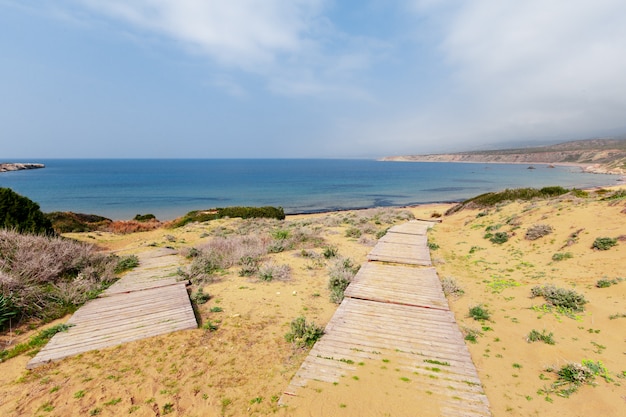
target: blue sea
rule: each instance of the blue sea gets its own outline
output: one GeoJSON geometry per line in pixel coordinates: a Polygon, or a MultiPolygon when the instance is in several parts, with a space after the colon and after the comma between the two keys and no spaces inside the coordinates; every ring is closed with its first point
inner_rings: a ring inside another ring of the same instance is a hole
{"type": "Polygon", "coordinates": [[[170,220],[193,210],[240,205],[245,206],[281,206],[289,214],[389,206],[404,206],[435,202],[459,201],[487,192],[520,187],[540,187],[556,185],[579,188],[615,184],[619,177],[610,175],[586,174],[576,167],[550,167],[534,164],[535,169],[528,169],[529,165],[445,163],[385,162],[373,160],[308,159],[54,159],[50,160],[21,160],[15,162],[40,162],[47,166],[43,169],[0,173],[0,187],[8,187],[38,203],[44,212],[65,211],[100,215],[114,219],[131,219],[137,214],[153,213],[159,220],[170,220]]]}

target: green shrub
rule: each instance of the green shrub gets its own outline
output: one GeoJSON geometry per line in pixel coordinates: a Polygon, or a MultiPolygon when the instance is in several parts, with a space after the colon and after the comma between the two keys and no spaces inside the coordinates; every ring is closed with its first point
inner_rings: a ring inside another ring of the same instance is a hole
{"type": "Polygon", "coordinates": [[[225,217],[246,219],[253,218],[272,218],[280,220],[285,220],[285,215],[283,207],[278,208],[269,206],[261,207],[247,207],[235,206],[233,207],[219,208],[208,210],[201,210],[191,211],[181,218],[172,223],[172,227],[181,227],[192,222],[204,222],[225,217]]]}
{"type": "Polygon", "coordinates": [[[241,277],[253,276],[258,272],[260,260],[258,258],[250,256],[246,256],[241,258],[239,262],[241,266],[241,268],[238,273],[241,277]]]}
{"type": "Polygon", "coordinates": [[[345,233],[345,237],[352,238],[357,238],[361,237],[362,233],[362,232],[359,228],[353,227],[346,229],[345,233]]]}
{"type": "Polygon", "coordinates": [[[54,235],[54,230],[50,221],[40,209],[39,205],[31,200],[16,193],[9,188],[0,188],[0,229],[14,230],[20,233],[54,235]]]}
{"type": "Polygon", "coordinates": [[[286,341],[294,344],[295,346],[300,348],[313,346],[317,340],[321,338],[324,333],[323,329],[314,323],[307,323],[305,317],[301,316],[292,321],[290,325],[290,332],[284,335],[286,341]]]}
{"type": "Polygon", "coordinates": [[[134,268],[139,265],[139,260],[137,256],[133,255],[128,255],[130,256],[125,256],[119,259],[115,267],[114,271],[117,275],[123,272],[134,268]]]}
{"type": "Polygon", "coordinates": [[[433,242],[428,242],[428,248],[432,251],[438,250],[440,247],[439,245],[433,242]]]}
{"type": "Polygon", "coordinates": [[[203,287],[199,287],[196,293],[193,294],[191,298],[192,301],[199,305],[204,304],[209,301],[211,297],[208,293],[205,293],[203,287]]]}
{"type": "Polygon", "coordinates": [[[54,212],[45,214],[47,219],[49,219],[55,232],[59,234],[66,233],[87,232],[106,229],[112,222],[112,220],[98,215],[67,212],[54,212]]]}
{"type": "Polygon", "coordinates": [[[617,239],[606,237],[599,237],[594,240],[592,247],[593,249],[602,250],[608,250],[612,247],[617,245],[617,239]]]}
{"type": "Polygon", "coordinates": [[[596,287],[599,288],[606,288],[618,283],[618,281],[614,279],[615,280],[611,280],[604,278],[603,279],[599,279],[596,283],[596,287]]]}
{"type": "Polygon", "coordinates": [[[519,200],[527,201],[536,198],[547,198],[559,196],[567,193],[569,190],[559,186],[552,186],[539,189],[530,188],[508,189],[498,192],[485,193],[467,200],[450,208],[445,214],[448,215],[466,209],[477,209],[493,207],[502,203],[519,200]]]}
{"type": "Polygon", "coordinates": [[[133,220],[143,222],[145,221],[156,220],[156,216],[153,214],[137,214],[133,219],[133,220]]]}
{"type": "Polygon", "coordinates": [[[489,320],[490,316],[490,314],[486,308],[482,305],[478,305],[471,307],[469,310],[469,317],[471,317],[475,320],[489,320]]]}
{"type": "Polygon", "coordinates": [[[542,296],[548,304],[555,307],[564,308],[576,312],[580,312],[584,311],[584,306],[587,302],[583,295],[576,293],[575,291],[556,287],[552,285],[548,285],[543,287],[536,286],[531,289],[531,293],[533,297],[542,296]]]}
{"type": "Polygon", "coordinates": [[[571,194],[576,197],[581,198],[587,198],[589,195],[590,194],[586,191],[579,189],[574,188],[574,189],[571,190],[571,194]]]}
{"type": "Polygon", "coordinates": [[[571,252],[567,252],[565,253],[557,253],[553,254],[552,259],[554,261],[560,261],[573,258],[573,254],[571,252]]]}
{"type": "Polygon", "coordinates": [[[544,329],[541,333],[536,330],[533,329],[527,336],[527,340],[529,343],[537,341],[541,341],[545,343],[550,345],[554,345],[555,343],[554,339],[553,338],[553,333],[546,334],[546,330],[544,329]]]}
{"type": "Polygon", "coordinates": [[[490,241],[495,244],[502,244],[508,241],[509,237],[507,233],[505,232],[496,232],[494,235],[489,238],[490,241]]]}

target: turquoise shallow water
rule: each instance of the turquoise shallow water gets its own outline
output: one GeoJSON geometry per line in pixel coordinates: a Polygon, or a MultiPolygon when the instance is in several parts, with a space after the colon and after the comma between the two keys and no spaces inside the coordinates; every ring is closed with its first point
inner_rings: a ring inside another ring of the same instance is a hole
{"type": "Polygon", "coordinates": [[[0,187],[8,187],[38,203],[44,212],[69,211],[102,215],[114,219],[129,219],[138,214],[152,213],[162,220],[172,219],[193,210],[237,205],[258,206],[282,206],[288,214],[333,210],[389,206],[401,206],[433,202],[458,201],[486,192],[519,187],[539,187],[555,185],[577,188],[615,184],[618,176],[586,174],[574,167],[549,168],[544,165],[534,165],[536,169],[528,169],[528,165],[488,164],[383,162],[372,160],[307,159],[217,160],[132,159],[98,160],[42,160],[18,162],[41,162],[47,165],[45,169],[0,173],[0,187]]]}

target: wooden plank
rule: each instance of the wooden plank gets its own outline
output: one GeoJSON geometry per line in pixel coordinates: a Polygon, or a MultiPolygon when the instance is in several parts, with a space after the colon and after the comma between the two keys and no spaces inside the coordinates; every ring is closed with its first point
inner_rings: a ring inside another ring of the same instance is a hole
{"type": "MultiPolygon", "coordinates": [[[[481,387],[477,372],[454,317],[450,311],[435,269],[430,266],[430,254],[427,247],[426,233],[432,222],[409,222],[389,230],[368,255],[369,262],[364,264],[345,292],[345,297],[326,327],[324,336],[317,342],[284,392],[281,403],[288,403],[290,397],[296,396],[308,381],[336,382],[354,372],[348,365],[364,361],[390,360],[396,368],[410,371],[420,378],[420,390],[416,391],[416,399],[438,402],[442,414],[450,417],[463,416],[490,417],[489,403],[481,387]],[[443,364],[433,364],[429,361],[438,361],[443,364]],[[429,266],[422,269],[413,265],[429,266]]],[[[352,389],[359,390],[358,384],[352,389]]]]}
{"type": "Polygon", "coordinates": [[[153,254],[145,254],[140,257],[140,267],[126,274],[115,286],[110,287],[106,296],[92,300],[79,309],[67,322],[73,326],[67,332],[57,333],[41,351],[27,364],[27,368],[31,369],[49,361],[54,361],[91,350],[100,349],[175,331],[197,328],[197,323],[184,282],[178,282],[170,277],[158,277],[165,272],[167,276],[177,269],[179,260],[168,251],[158,251],[153,254]]]}

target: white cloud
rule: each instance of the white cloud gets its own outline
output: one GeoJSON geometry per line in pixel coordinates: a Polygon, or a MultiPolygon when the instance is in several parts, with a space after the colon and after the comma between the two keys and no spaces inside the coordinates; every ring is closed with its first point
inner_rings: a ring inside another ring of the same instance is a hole
{"type": "Polygon", "coordinates": [[[178,41],[184,46],[208,55],[222,64],[235,66],[250,70],[256,67],[271,65],[280,54],[291,54],[298,53],[306,46],[307,38],[312,22],[320,12],[323,4],[321,0],[243,0],[233,1],[211,0],[78,0],[84,5],[95,11],[130,24],[142,30],[151,31],[178,41]]]}

